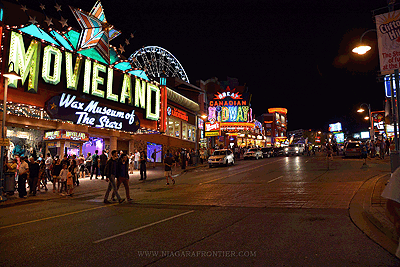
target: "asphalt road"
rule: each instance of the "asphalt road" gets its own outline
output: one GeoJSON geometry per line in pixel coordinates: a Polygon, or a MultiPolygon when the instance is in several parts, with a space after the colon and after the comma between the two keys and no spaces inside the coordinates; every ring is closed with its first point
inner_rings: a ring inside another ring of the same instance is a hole
{"type": "Polygon", "coordinates": [[[400,266],[400,261],[376,244],[360,231],[349,219],[348,206],[354,194],[365,180],[388,173],[390,167],[377,161],[371,162],[368,168],[362,168],[362,160],[336,158],[330,163],[329,170],[323,157],[301,157],[266,158],[258,161],[241,161],[233,166],[209,169],[204,167],[177,177],[177,185],[167,187],[162,179],[143,184],[131,181],[131,196],[135,199],[134,203],[103,205],[102,200],[104,188],[71,198],[64,198],[8,207],[0,208],[0,261],[2,266],[400,266]]]}

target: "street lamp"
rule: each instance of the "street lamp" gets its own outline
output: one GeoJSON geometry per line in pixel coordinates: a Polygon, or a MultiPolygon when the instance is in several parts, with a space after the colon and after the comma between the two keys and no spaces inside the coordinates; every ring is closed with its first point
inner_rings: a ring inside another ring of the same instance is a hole
{"type": "MultiPolygon", "coordinates": [[[[23,79],[14,71],[14,63],[10,62],[8,66],[8,68],[9,72],[4,73],[3,76],[5,79],[4,91],[3,100],[3,112],[2,117],[1,134],[1,138],[3,141],[6,137],[5,128],[6,117],[7,107],[6,108],[7,103],[8,81],[10,79],[16,80],[15,79],[19,80],[23,79]],[[10,72],[10,67],[12,64],[12,69],[10,72]]],[[[1,146],[0,171],[0,201],[3,201],[8,200],[3,196],[4,176],[4,167],[5,149],[4,145],[1,146]]]]}
{"type": "Polygon", "coordinates": [[[370,50],[371,50],[371,46],[363,44],[362,42],[362,38],[364,37],[366,33],[373,31],[377,32],[376,31],[376,29],[371,29],[366,31],[361,35],[359,43],[360,43],[359,46],[356,47],[352,49],[352,52],[357,54],[362,55],[366,53],[370,50]]]}
{"type": "Polygon", "coordinates": [[[364,117],[365,120],[370,120],[370,135],[371,141],[374,141],[374,133],[373,120],[371,114],[371,108],[369,104],[363,103],[362,103],[357,111],[359,113],[361,113],[365,111],[362,107],[362,106],[366,106],[368,110],[368,116],[364,117]]]}

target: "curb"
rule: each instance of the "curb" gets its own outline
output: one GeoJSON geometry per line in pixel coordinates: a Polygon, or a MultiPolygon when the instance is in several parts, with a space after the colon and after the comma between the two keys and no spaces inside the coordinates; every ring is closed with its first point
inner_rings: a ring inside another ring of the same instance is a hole
{"type": "Polygon", "coordinates": [[[350,218],[355,225],[371,239],[394,256],[398,245],[396,241],[398,238],[393,225],[385,216],[383,207],[374,207],[373,204],[374,197],[380,196],[381,191],[377,188],[377,184],[388,179],[389,174],[385,174],[370,179],[364,182],[351,200],[349,207],[349,214],[350,218]]]}

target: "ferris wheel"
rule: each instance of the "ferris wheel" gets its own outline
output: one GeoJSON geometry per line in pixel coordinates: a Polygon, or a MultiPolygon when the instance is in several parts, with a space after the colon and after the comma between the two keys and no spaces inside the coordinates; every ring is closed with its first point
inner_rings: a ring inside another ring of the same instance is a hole
{"type": "Polygon", "coordinates": [[[130,56],[128,60],[137,68],[145,71],[147,76],[150,78],[155,78],[159,77],[163,72],[168,77],[177,77],[186,82],[189,83],[189,80],[182,66],[178,60],[167,50],[161,47],[155,46],[146,46],[136,51],[130,56]]]}

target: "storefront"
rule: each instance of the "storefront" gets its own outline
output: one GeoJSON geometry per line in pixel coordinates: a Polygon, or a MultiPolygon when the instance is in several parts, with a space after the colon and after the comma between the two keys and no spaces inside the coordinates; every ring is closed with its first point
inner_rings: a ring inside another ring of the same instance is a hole
{"type": "MultiPolygon", "coordinates": [[[[22,80],[8,80],[7,109],[8,113],[6,118],[7,136],[13,143],[8,149],[10,155],[26,155],[36,153],[44,154],[48,151],[53,154],[86,154],[96,149],[100,151],[104,149],[130,151],[133,147],[134,134],[148,134],[158,133],[158,121],[160,117],[160,104],[161,100],[159,84],[134,75],[134,69],[127,69],[127,61],[121,59],[116,49],[111,48],[104,53],[99,43],[89,48],[83,48],[79,37],[85,34],[85,30],[45,28],[35,24],[28,23],[19,5],[4,2],[4,12],[8,14],[2,28],[2,62],[1,69],[2,73],[14,70],[21,76],[22,80]]],[[[43,14],[31,10],[32,16],[42,19],[43,14]]],[[[5,81],[1,75],[0,84],[2,97],[5,81]]],[[[181,135],[191,138],[193,134],[187,130],[181,135]]]]}
{"type": "Polygon", "coordinates": [[[248,98],[248,94],[236,92],[234,88],[232,91],[228,86],[227,89],[214,95],[213,99],[209,101],[208,116],[208,121],[206,125],[206,136],[211,136],[211,142],[213,146],[224,147],[229,147],[231,148],[235,146],[244,147],[252,147],[254,146],[265,147],[265,139],[261,123],[253,119],[252,110],[249,105],[248,98]],[[221,131],[219,136],[215,136],[217,127],[221,131]]]}

